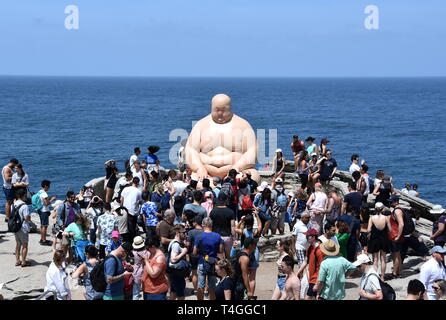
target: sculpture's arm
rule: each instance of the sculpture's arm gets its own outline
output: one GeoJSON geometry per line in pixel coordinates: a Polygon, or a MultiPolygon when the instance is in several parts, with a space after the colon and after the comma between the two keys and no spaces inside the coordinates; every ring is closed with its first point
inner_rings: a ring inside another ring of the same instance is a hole
{"type": "Polygon", "coordinates": [[[199,122],[193,128],[187,142],[185,149],[185,153],[186,163],[191,170],[199,175],[200,180],[207,177],[207,171],[202,162],[200,158],[200,144],[201,134],[199,128],[199,122]]]}
{"type": "Polygon", "coordinates": [[[242,150],[244,151],[241,157],[232,167],[238,171],[249,168],[254,168],[256,163],[257,148],[257,144],[256,137],[254,131],[250,126],[244,130],[243,135],[243,141],[242,150]]]}

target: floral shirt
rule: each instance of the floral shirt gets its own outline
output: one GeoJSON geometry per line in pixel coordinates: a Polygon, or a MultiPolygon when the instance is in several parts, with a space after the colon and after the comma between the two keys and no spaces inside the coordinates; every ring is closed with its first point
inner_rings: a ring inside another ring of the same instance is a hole
{"type": "Polygon", "coordinates": [[[108,212],[101,215],[98,219],[97,224],[100,229],[101,229],[100,240],[100,244],[106,246],[109,244],[110,240],[112,240],[111,235],[117,225],[117,221],[115,216],[108,212]]]}
{"type": "Polygon", "coordinates": [[[157,209],[158,211],[156,204],[153,202],[145,202],[142,207],[141,212],[146,218],[146,226],[156,226],[158,222],[158,218],[156,215],[157,209]]]}

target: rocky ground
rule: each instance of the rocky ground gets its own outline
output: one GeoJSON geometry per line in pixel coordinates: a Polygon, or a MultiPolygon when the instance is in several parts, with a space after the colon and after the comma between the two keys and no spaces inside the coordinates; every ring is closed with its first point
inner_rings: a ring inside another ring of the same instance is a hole
{"type": "MultiPolygon", "coordinates": [[[[45,276],[47,269],[51,262],[53,252],[52,247],[43,246],[39,245],[39,235],[36,233],[31,233],[30,238],[28,259],[32,262],[32,266],[23,268],[14,266],[15,262],[14,249],[15,251],[15,243],[14,234],[6,232],[7,226],[2,216],[0,220],[0,264],[2,271],[0,274],[0,293],[6,299],[34,299],[42,293],[46,283],[45,276]]],[[[259,299],[270,299],[275,286],[276,276],[276,264],[272,260],[276,259],[273,251],[264,255],[265,262],[261,262],[257,275],[257,283],[256,294],[259,299]]],[[[410,257],[404,262],[403,278],[389,281],[397,293],[398,299],[402,299],[406,296],[407,282],[418,277],[418,270],[424,259],[417,257],[410,257]]],[[[346,299],[350,299],[354,300],[358,299],[357,291],[360,279],[357,275],[355,278],[347,280],[346,287],[347,295],[346,299]]],[[[422,233],[424,238],[426,238],[431,229],[431,222],[426,220],[422,219],[416,228],[422,233]]],[[[78,286],[72,280],[72,287],[73,299],[78,300],[84,300],[83,296],[84,288],[78,286]]],[[[192,293],[192,284],[187,282],[188,292],[187,300],[195,300],[195,297],[192,293]]],[[[32,214],[32,221],[38,225],[39,221],[37,214],[32,214]]],[[[278,238],[272,238],[264,241],[273,244],[278,238]]],[[[387,272],[391,273],[391,262],[387,267],[387,272]]],[[[71,271],[73,267],[67,269],[71,271]]]]}

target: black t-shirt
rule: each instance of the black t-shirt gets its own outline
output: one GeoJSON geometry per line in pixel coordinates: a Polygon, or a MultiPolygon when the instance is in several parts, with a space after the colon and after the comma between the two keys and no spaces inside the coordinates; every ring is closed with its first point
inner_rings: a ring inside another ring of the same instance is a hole
{"type": "Polygon", "coordinates": [[[223,237],[227,237],[231,236],[231,220],[235,220],[235,216],[233,210],[230,209],[226,207],[222,207],[220,208],[218,207],[213,209],[210,213],[210,218],[212,219],[213,223],[213,232],[215,232],[219,234],[223,237]]]}
{"type": "Polygon", "coordinates": [[[344,202],[347,203],[347,210],[349,210],[349,208],[353,208],[354,211],[356,216],[359,216],[363,198],[362,194],[359,192],[352,192],[344,196],[344,202]]]}
{"type": "Polygon", "coordinates": [[[324,178],[328,178],[333,172],[335,167],[337,167],[337,163],[335,159],[333,158],[329,159],[331,160],[324,160],[321,164],[321,166],[320,177],[324,178]]]}
{"type": "Polygon", "coordinates": [[[234,296],[235,284],[234,278],[228,277],[219,282],[219,283],[216,287],[215,292],[216,300],[225,300],[224,290],[231,290],[231,300],[234,300],[234,296]]]}
{"type": "Polygon", "coordinates": [[[197,239],[202,232],[203,234],[203,229],[193,229],[188,232],[187,243],[188,241],[191,245],[191,247],[189,249],[189,253],[191,254],[193,250],[196,237],[197,239]]]}

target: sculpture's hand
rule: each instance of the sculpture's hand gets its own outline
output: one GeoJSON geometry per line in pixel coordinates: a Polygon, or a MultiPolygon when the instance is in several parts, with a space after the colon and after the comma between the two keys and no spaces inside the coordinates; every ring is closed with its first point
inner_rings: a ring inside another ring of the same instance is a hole
{"type": "Polygon", "coordinates": [[[206,178],[207,178],[208,174],[207,170],[205,168],[201,168],[197,170],[197,172],[198,180],[201,181],[206,178]]]}

